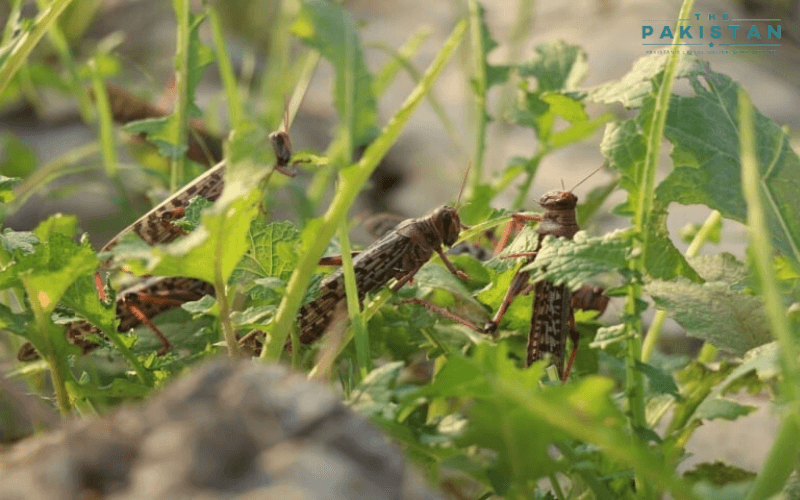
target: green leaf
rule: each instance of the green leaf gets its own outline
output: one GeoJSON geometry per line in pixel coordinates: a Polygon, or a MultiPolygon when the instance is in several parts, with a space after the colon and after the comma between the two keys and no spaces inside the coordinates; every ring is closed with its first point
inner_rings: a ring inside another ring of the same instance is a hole
{"type": "Polygon", "coordinates": [[[24,285],[31,301],[36,301],[44,313],[49,314],[55,307],[71,284],[81,276],[93,272],[98,264],[98,260],[87,238],[79,246],[68,237],[60,233],[52,233],[48,240],[34,247],[34,252],[19,257],[14,265],[10,266],[12,272],[16,274],[24,285]]]}
{"type": "Polygon", "coordinates": [[[24,254],[30,254],[35,251],[35,247],[40,241],[38,237],[32,232],[18,232],[6,227],[0,235],[0,244],[4,250],[10,254],[17,252],[24,254]]]}
{"type": "Polygon", "coordinates": [[[292,32],[305,43],[316,49],[333,64],[336,75],[334,91],[334,102],[342,120],[349,119],[345,126],[354,145],[366,144],[375,136],[377,131],[375,126],[377,115],[376,101],[372,91],[372,78],[365,63],[363,51],[356,24],[352,17],[344,8],[328,2],[313,0],[302,4],[302,8],[292,28],[292,32]],[[348,109],[353,109],[355,116],[348,116],[348,109]]]}
{"type": "Polygon", "coordinates": [[[276,309],[276,305],[261,305],[263,306],[250,307],[242,311],[234,311],[231,315],[231,320],[235,327],[239,327],[261,323],[265,323],[274,313],[276,309]]]}
{"type": "Polygon", "coordinates": [[[565,284],[573,291],[599,273],[626,269],[630,243],[630,234],[626,231],[618,230],[601,237],[590,237],[586,232],[580,231],[572,239],[547,237],[543,240],[541,249],[533,262],[523,267],[522,270],[530,270],[532,274],[531,282],[546,279],[558,284],[565,284]]]}
{"type": "Polygon", "coordinates": [[[122,261],[138,274],[154,274],[162,276],[181,276],[197,278],[210,283],[217,283],[216,269],[220,270],[222,282],[227,282],[236,265],[248,249],[247,234],[252,220],[258,212],[259,191],[256,186],[265,172],[252,165],[226,170],[225,190],[216,203],[202,213],[202,225],[190,234],[170,244],[148,247],[142,242],[134,242],[126,237],[113,251],[116,261],[122,261]]]}
{"type": "Polygon", "coordinates": [[[695,270],[691,267],[684,257],[673,244],[667,228],[666,221],[668,214],[665,207],[657,199],[653,201],[652,211],[647,215],[648,219],[645,235],[647,252],[645,256],[645,266],[649,278],[668,279],[678,276],[686,278],[693,282],[701,282],[702,280],[695,270]]]}
{"type": "Polygon", "coordinates": [[[212,202],[207,199],[200,196],[196,196],[190,200],[188,205],[186,205],[183,217],[173,222],[175,226],[179,227],[187,233],[192,231],[198,227],[201,223],[201,216],[202,212],[213,204],[212,202]]]}
{"type": "Polygon", "coordinates": [[[12,178],[0,175],[0,203],[6,204],[11,202],[15,197],[13,191],[14,187],[22,180],[18,178],[12,178]]]}
{"type": "MultiPolygon", "coordinates": [[[[672,96],[665,131],[666,137],[674,144],[672,155],[675,168],[657,188],[657,195],[663,202],[676,201],[683,204],[703,204],[721,212],[723,216],[742,222],[746,222],[747,206],[742,195],[737,95],[741,86],[727,76],[711,71],[706,63],[698,62],[687,74],[695,96],[672,96]]],[[[769,118],[754,109],[754,119],[761,188],[766,204],[768,222],[774,246],[800,266],[800,159],[790,146],[788,133],[769,118]]]]}
{"type": "MultiPolygon", "coordinates": [[[[652,119],[655,96],[650,94],[642,102],[643,108],[635,118],[619,123],[612,123],[606,129],[601,146],[601,150],[609,165],[621,173],[620,186],[628,192],[628,197],[625,203],[615,208],[613,213],[629,217],[635,213],[643,180],[639,178],[643,169],[646,151],[645,130],[652,119]]],[[[693,281],[700,281],[699,277],[686,262],[682,254],[674,247],[666,225],[667,212],[665,204],[657,199],[653,201],[653,209],[647,216],[644,248],[648,251],[645,257],[645,268],[651,278],[671,279],[676,276],[683,276],[693,281]]]]}
{"type": "Polygon", "coordinates": [[[351,393],[349,400],[351,408],[364,415],[375,416],[377,415],[387,419],[394,419],[397,412],[397,380],[402,372],[405,363],[401,361],[386,364],[371,371],[351,393]]]}
{"type": "Polygon", "coordinates": [[[696,482],[704,480],[718,486],[751,480],[755,478],[756,474],[728,464],[720,461],[711,463],[705,462],[696,464],[694,468],[684,473],[684,477],[692,482],[696,482]]]}
{"type": "Polygon", "coordinates": [[[682,277],[671,281],[655,280],[645,286],[645,290],[655,301],[659,308],[666,309],[675,320],[685,329],[687,334],[705,340],[722,349],[740,354],[772,340],[761,298],[741,293],[741,282],[746,274],[746,268],[728,254],[697,259],[698,269],[706,280],[704,284],[692,283],[682,277]]]}
{"type": "Polygon", "coordinates": [[[51,216],[47,219],[39,224],[34,230],[34,234],[42,241],[47,240],[51,234],[58,233],[64,236],[71,237],[76,233],[78,221],[75,216],[57,213],[51,216]]]}
{"type": "Polygon", "coordinates": [[[217,299],[209,295],[205,295],[201,299],[181,304],[181,308],[192,314],[194,318],[207,314],[217,314],[217,299]]]}
{"type": "Polygon", "coordinates": [[[101,399],[110,398],[138,399],[143,398],[152,392],[152,387],[127,380],[123,378],[114,378],[110,384],[106,386],[95,386],[89,383],[73,386],[77,394],[82,397],[92,399],[97,398],[101,399]]]}
{"type": "MultiPolygon", "coordinates": [[[[177,131],[186,124],[181,123],[181,117],[175,113],[165,117],[148,119],[133,122],[124,126],[125,130],[132,134],[146,134],[147,140],[156,146],[160,155],[173,159],[178,159],[185,154],[188,148],[186,143],[176,144],[175,139],[182,136],[177,131]]],[[[204,18],[203,14],[199,16],[189,13],[190,28],[189,32],[188,55],[187,88],[188,101],[186,111],[186,117],[202,117],[202,112],[196,105],[194,100],[197,86],[207,66],[214,61],[214,53],[209,47],[201,43],[198,34],[198,30],[204,18]]]]}
{"type": "MultiPolygon", "coordinates": [[[[38,160],[32,148],[17,138],[14,134],[8,132],[0,134],[0,176],[24,178],[38,166],[38,160]]],[[[0,179],[5,179],[5,177],[0,177],[0,179]]]]}
{"type": "Polygon", "coordinates": [[[99,297],[94,278],[90,273],[79,278],[65,291],[62,301],[66,306],[70,308],[81,317],[86,319],[94,325],[105,331],[112,330],[116,332],[117,325],[116,306],[114,300],[109,304],[104,304],[99,297]]]}
{"type": "Polygon", "coordinates": [[[723,393],[734,382],[738,379],[754,371],[759,380],[766,381],[777,377],[781,374],[780,366],[778,346],[777,342],[771,342],[752,349],[744,355],[742,363],[729,374],[724,381],[719,384],[717,388],[718,393],[723,393]]]}
{"type": "Polygon", "coordinates": [[[742,405],[732,400],[724,398],[717,398],[709,397],[704,400],[695,411],[693,418],[709,420],[713,420],[719,418],[732,421],[742,416],[746,416],[758,408],[754,406],[742,405]]]}
{"type": "Polygon", "coordinates": [[[258,279],[275,277],[285,282],[289,277],[297,262],[298,256],[296,250],[299,243],[300,232],[291,222],[276,222],[267,224],[261,219],[255,219],[251,224],[248,237],[250,244],[250,249],[238,264],[231,277],[232,281],[249,285],[258,279]]]}
{"type": "Polygon", "coordinates": [[[1,303],[0,304],[0,330],[6,330],[19,335],[27,337],[26,332],[27,334],[26,325],[33,321],[31,313],[15,313],[7,306],[1,303]]]}
{"type": "Polygon", "coordinates": [[[657,394],[668,394],[673,396],[677,399],[681,398],[680,392],[671,375],[666,372],[648,364],[636,361],[636,368],[646,376],[649,382],[650,389],[657,394]]]}
{"type": "Polygon", "coordinates": [[[560,39],[537,46],[531,59],[518,65],[519,74],[523,77],[535,77],[538,83],[538,92],[565,90],[574,90],[583,79],[588,71],[588,66],[586,60],[586,53],[578,45],[570,45],[560,39]]]}

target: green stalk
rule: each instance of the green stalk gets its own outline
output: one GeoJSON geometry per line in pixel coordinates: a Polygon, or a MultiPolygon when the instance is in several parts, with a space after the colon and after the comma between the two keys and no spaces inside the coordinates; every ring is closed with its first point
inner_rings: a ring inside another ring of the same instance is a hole
{"type": "MultiPolygon", "coordinates": [[[[421,43],[430,32],[426,29],[422,29],[405,45],[396,51],[387,44],[379,43],[370,45],[391,55],[392,59],[379,71],[373,81],[373,92],[376,97],[380,97],[391,82],[399,68],[404,68],[412,80],[414,84],[418,83],[422,75],[411,62],[411,58],[415,53],[421,43]]],[[[433,90],[426,96],[430,104],[457,150],[459,154],[466,156],[466,151],[461,141],[457,130],[454,124],[447,114],[433,90]]]]}
{"type": "MultiPolygon", "coordinates": [[[[176,95],[176,101],[174,115],[178,124],[173,132],[173,144],[178,145],[187,143],[187,121],[188,95],[189,63],[190,27],[190,0],[174,0],[173,5],[176,16],[177,25],[176,44],[176,73],[175,77],[176,95]]],[[[170,176],[170,192],[176,191],[184,179],[185,155],[181,155],[177,158],[173,158],[170,176]]]]}
{"type": "MultiPolygon", "coordinates": [[[[647,363],[652,355],[659,338],[663,324],[667,317],[667,310],[658,310],[655,314],[644,340],[642,350],[642,362],[647,363]]],[[[715,210],[710,214],[693,239],[686,251],[685,255],[688,259],[696,256],[699,251],[707,240],[715,226],[718,225],[722,217],[720,212],[715,210]]],[[[704,360],[715,354],[704,347],[704,360]]],[[[708,346],[714,347],[709,344],[705,344],[708,346]]]]}
{"type": "MultiPolygon", "coordinates": [[[[93,119],[91,101],[85,89],[81,83],[75,63],[69,48],[68,42],[64,34],[58,25],[53,25],[48,32],[49,40],[58,52],[61,60],[69,74],[68,84],[78,103],[78,109],[82,119],[87,124],[92,123],[93,119]]],[[[37,0],[37,5],[40,10],[46,9],[47,5],[43,0],[37,0]]]]}
{"type": "Polygon", "coordinates": [[[16,44],[0,67],[0,96],[4,93],[11,80],[24,63],[30,53],[53,24],[73,0],[54,0],[51,4],[41,11],[34,22],[31,31],[21,35],[16,44]]]}
{"type": "MultiPolygon", "coordinates": [[[[538,152],[525,164],[526,176],[520,188],[512,206],[512,210],[517,211],[521,210],[527,198],[531,185],[539,166],[541,159],[550,151],[544,146],[540,144],[538,152]]],[[[509,182],[514,179],[509,179],[509,182]]]]}
{"type": "Polygon", "coordinates": [[[470,29],[471,49],[473,64],[473,75],[474,109],[476,122],[475,127],[476,132],[474,156],[472,160],[472,168],[468,193],[475,193],[482,179],[483,161],[485,146],[487,121],[486,98],[487,85],[486,80],[486,71],[483,50],[483,40],[481,27],[480,6],[477,0],[468,0],[468,5],[470,29]]]}
{"type": "Polygon", "coordinates": [[[125,195],[126,190],[120,178],[118,168],[118,161],[114,136],[113,119],[104,82],[96,67],[95,60],[90,60],[89,65],[92,72],[91,76],[97,111],[102,158],[106,174],[112,181],[119,195],[116,199],[119,209],[123,213],[133,213],[125,195]]]}
{"type": "Polygon", "coordinates": [[[371,143],[358,163],[341,171],[340,176],[341,181],[327,212],[322,218],[321,222],[314,220],[304,233],[305,250],[288,282],[286,293],[277,311],[272,334],[261,355],[262,359],[277,359],[281,354],[286,336],[292,331],[297,311],[309,281],[319,259],[327,246],[341,219],[345,217],[355,198],[383,157],[396,140],[412,114],[428,92],[460,42],[466,30],[466,23],[463,21],[458,23],[427,71],[422,81],[415,88],[398,111],[389,121],[379,136],[371,143]]]}
{"type": "Polygon", "coordinates": [[[369,338],[367,333],[365,317],[361,309],[350,244],[348,233],[348,225],[346,219],[342,218],[339,225],[339,235],[342,259],[342,267],[345,287],[348,312],[354,334],[356,353],[356,358],[359,368],[360,381],[372,370],[369,345],[369,338]]]}
{"type": "Polygon", "coordinates": [[[740,88],[738,97],[743,194],[748,206],[748,221],[750,260],[751,267],[760,282],[767,317],[772,331],[778,342],[783,375],[781,387],[781,394],[788,404],[782,418],[780,429],[768,457],[747,496],[747,500],[756,500],[770,497],[779,491],[794,468],[800,445],[800,414],[797,410],[800,399],[800,366],[798,362],[798,348],[791,330],[778,284],[772,266],[773,251],[766,217],[758,162],[751,102],[745,91],[740,88]]]}
{"type": "Polygon", "coordinates": [[[229,129],[234,130],[238,129],[243,117],[243,111],[241,102],[239,98],[237,81],[229,58],[220,20],[216,11],[212,5],[208,5],[208,13],[213,40],[214,44],[214,48],[220,76],[225,90],[230,118],[229,129]]]}
{"type": "MultiPolygon", "coordinates": [[[[638,177],[643,180],[633,220],[637,235],[645,235],[648,218],[652,210],[655,193],[655,180],[671,92],[681,54],[677,49],[672,53],[666,66],[657,97],[647,140],[647,148],[642,175],[638,177]]],[[[628,415],[631,427],[634,431],[646,428],[646,420],[643,375],[636,366],[642,355],[642,321],[636,306],[642,295],[642,284],[639,280],[629,283],[625,308],[627,341],[626,370],[626,396],[628,403],[628,415]]],[[[638,257],[630,260],[630,268],[634,276],[644,276],[646,272],[645,259],[648,249],[640,237],[637,241],[638,257]]],[[[640,498],[655,498],[656,494],[652,485],[638,472],[636,478],[636,488],[640,498]]],[[[684,0],[674,33],[678,33],[689,17],[694,0],[684,0]]]]}
{"type": "Polygon", "coordinates": [[[422,44],[430,35],[433,31],[428,27],[422,27],[415,33],[398,49],[394,55],[381,69],[377,71],[373,77],[372,89],[375,96],[380,96],[393,81],[395,77],[401,68],[408,67],[410,59],[417,53],[422,44]]]}
{"type": "MultiPolygon", "coordinates": [[[[594,444],[603,450],[604,455],[610,458],[633,468],[636,472],[648,485],[648,491],[654,484],[670,492],[672,498],[687,500],[696,499],[688,483],[677,478],[673,471],[642,442],[629,438],[610,428],[588,422],[568,404],[555,404],[552,400],[526,390],[501,378],[497,377],[491,380],[494,393],[511,399],[517,402],[521,408],[552,426],[565,432],[576,439],[594,444]]],[[[638,493],[645,491],[637,488],[638,493]]]]}
{"type": "Polygon", "coordinates": [[[54,353],[47,357],[46,359],[50,369],[51,378],[56,398],[57,405],[61,414],[65,416],[70,413],[71,407],[69,396],[66,387],[66,376],[68,371],[63,359],[59,355],[54,353]]]}
{"type": "Polygon", "coordinates": [[[214,275],[214,287],[220,310],[219,318],[223,334],[228,350],[229,356],[234,357],[240,354],[237,340],[230,316],[232,311],[228,296],[228,290],[226,281],[223,277],[222,270],[222,262],[225,249],[223,245],[223,238],[218,238],[215,252],[214,275]]]}
{"type": "MultiPolygon", "coordinates": [[[[523,46],[533,26],[534,14],[534,0],[519,0],[509,43],[508,56],[508,61],[511,66],[516,65],[521,58],[523,46]]],[[[512,73],[507,81],[503,86],[500,101],[500,108],[503,112],[502,115],[505,116],[512,111],[514,100],[514,95],[517,90],[517,84],[520,79],[516,73],[512,73]]]]}

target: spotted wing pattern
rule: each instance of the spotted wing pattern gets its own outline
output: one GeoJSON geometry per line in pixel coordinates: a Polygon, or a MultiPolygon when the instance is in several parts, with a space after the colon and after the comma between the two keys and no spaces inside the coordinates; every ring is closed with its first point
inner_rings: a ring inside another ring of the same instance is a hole
{"type": "MultiPolygon", "coordinates": [[[[159,314],[177,308],[183,303],[201,299],[204,295],[214,295],[214,287],[203,281],[192,278],[176,277],[168,278],[152,278],[144,282],[128,288],[118,294],[116,304],[116,313],[120,321],[118,332],[126,332],[140,325],[141,321],[127,306],[132,305],[142,311],[146,317],[151,319],[159,314]]],[[[101,330],[85,320],[69,322],[66,326],[66,334],[68,342],[81,348],[85,354],[99,347],[98,343],[91,339],[91,335],[104,336],[101,330]]],[[[20,361],[30,361],[39,359],[39,355],[30,343],[26,342],[19,350],[17,357],[20,361]]]]}
{"type": "Polygon", "coordinates": [[[535,294],[531,324],[531,328],[529,334],[527,364],[529,365],[535,361],[542,359],[545,354],[550,354],[558,371],[559,377],[563,377],[565,345],[569,319],[571,294],[567,286],[563,285],[555,285],[549,281],[544,280],[536,283],[534,289],[535,294]]]}
{"type": "Polygon", "coordinates": [[[112,239],[100,251],[105,252],[116,246],[124,235],[134,232],[146,242],[152,245],[171,242],[183,233],[170,223],[180,217],[181,209],[188,205],[189,201],[197,195],[212,201],[218,199],[224,187],[224,180],[225,164],[221,163],[203,174],[166,200],[152,209],[147,213],[112,239]]]}
{"type": "MultiPolygon", "coordinates": [[[[360,299],[387,283],[393,277],[401,277],[414,269],[409,266],[408,256],[411,245],[410,239],[392,231],[355,257],[353,264],[360,299]]],[[[343,272],[339,269],[330,275],[320,284],[318,298],[301,307],[299,314],[300,330],[300,341],[306,345],[320,338],[330,323],[337,303],[345,298],[345,290],[343,272]]]]}

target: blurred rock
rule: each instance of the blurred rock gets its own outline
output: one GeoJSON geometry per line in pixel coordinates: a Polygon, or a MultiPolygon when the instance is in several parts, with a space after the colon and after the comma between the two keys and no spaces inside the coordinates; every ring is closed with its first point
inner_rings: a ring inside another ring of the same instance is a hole
{"type": "Polygon", "coordinates": [[[433,499],[438,497],[426,489],[421,478],[409,469],[400,451],[388,443],[376,428],[344,406],[331,390],[279,366],[267,366],[245,361],[233,362],[227,360],[210,363],[174,384],[151,401],[138,407],[123,409],[110,416],[70,422],[63,430],[25,440],[0,456],[0,499],[33,498],[98,498],[121,499],[146,498],[219,498],[433,499]]]}

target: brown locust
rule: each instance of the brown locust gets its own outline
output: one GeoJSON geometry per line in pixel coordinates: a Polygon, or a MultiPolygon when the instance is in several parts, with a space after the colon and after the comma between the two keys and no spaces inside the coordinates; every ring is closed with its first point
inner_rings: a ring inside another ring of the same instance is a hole
{"type": "MultiPolygon", "coordinates": [[[[410,281],[436,251],[450,272],[464,279],[466,275],[456,269],[443,252],[442,245],[449,247],[454,244],[463,228],[456,208],[445,205],[438,208],[427,216],[405,220],[364,250],[355,256],[353,263],[359,299],[383,286],[392,278],[397,279],[391,288],[394,292],[410,281]]],[[[324,279],[320,285],[318,298],[301,307],[299,314],[300,332],[300,341],[307,345],[321,337],[330,324],[337,306],[345,297],[343,270],[339,269],[324,279]]]]}
{"type": "MultiPolygon", "coordinates": [[[[116,300],[116,314],[120,321],[118,332],[126,332],[142,324],[146,324],[158,337],[163,346],[159,354],[165,353],[170,347],[169,341],[151,320],[158,315],[181,306],[183,303],[198,300],[204,296],[214,294],[213,286],[203,281],[192,278],[174,277],[162,278],[151,278],[125,289],[118,294],[116,300]]],[[[91,339],[91,334],[104,337],[100,329],[85,320],[78,320],[66,324],[66,335],[69,342],[81,348],[85,354],[95,349],[101,345],[91,339]]],[[[30,342],[25,342],[18,352],[17,357],[20,361],[30,361],[40,358],[30,342]]]]}
{"type": "MultiPolygon", "coordinates": [[[[534,292],[533,307],[527,344],[526,363],[529,367],[534,362],[549,356],[552,360],[562,381],[568,378],[579,345],[579,335],[573,318],[573,306],[586,309],[597,309],[602,314],[608,302],[608,298],[602,295],[602,289],[595,287],[584,287],[573,295],[566,285],[557,285],[548,280],[541,280],[530,284],[530,271],[520,271],[514,276],[502,302],[492,318],[480,327],[438,306],[419,299],[411,299],[407,302],[417,303],[452,320],[459,322],[481,333],[494,333],[510,305],[518,295],[534,292]],[[571,355],[565,367],[564,363],[566,342],[568,334],[573,344],[571,355]]],[[[525,265],[534,261],[546,236],[551,236],[572,239],[579,229],[575,210],[578,199],[572,192],[555,190],[547,193],[541,197],[538,203],[545,211],[540,215],[531,216],[518,214],[513,216],[516,224],[526,221],[537,221],[538,240],[536,248],[529,252],[508,255],[505,257],[526,257],[525,265]]],[[[503,237],[500,246],[507,239],[511,226],[503,237]]]]}

